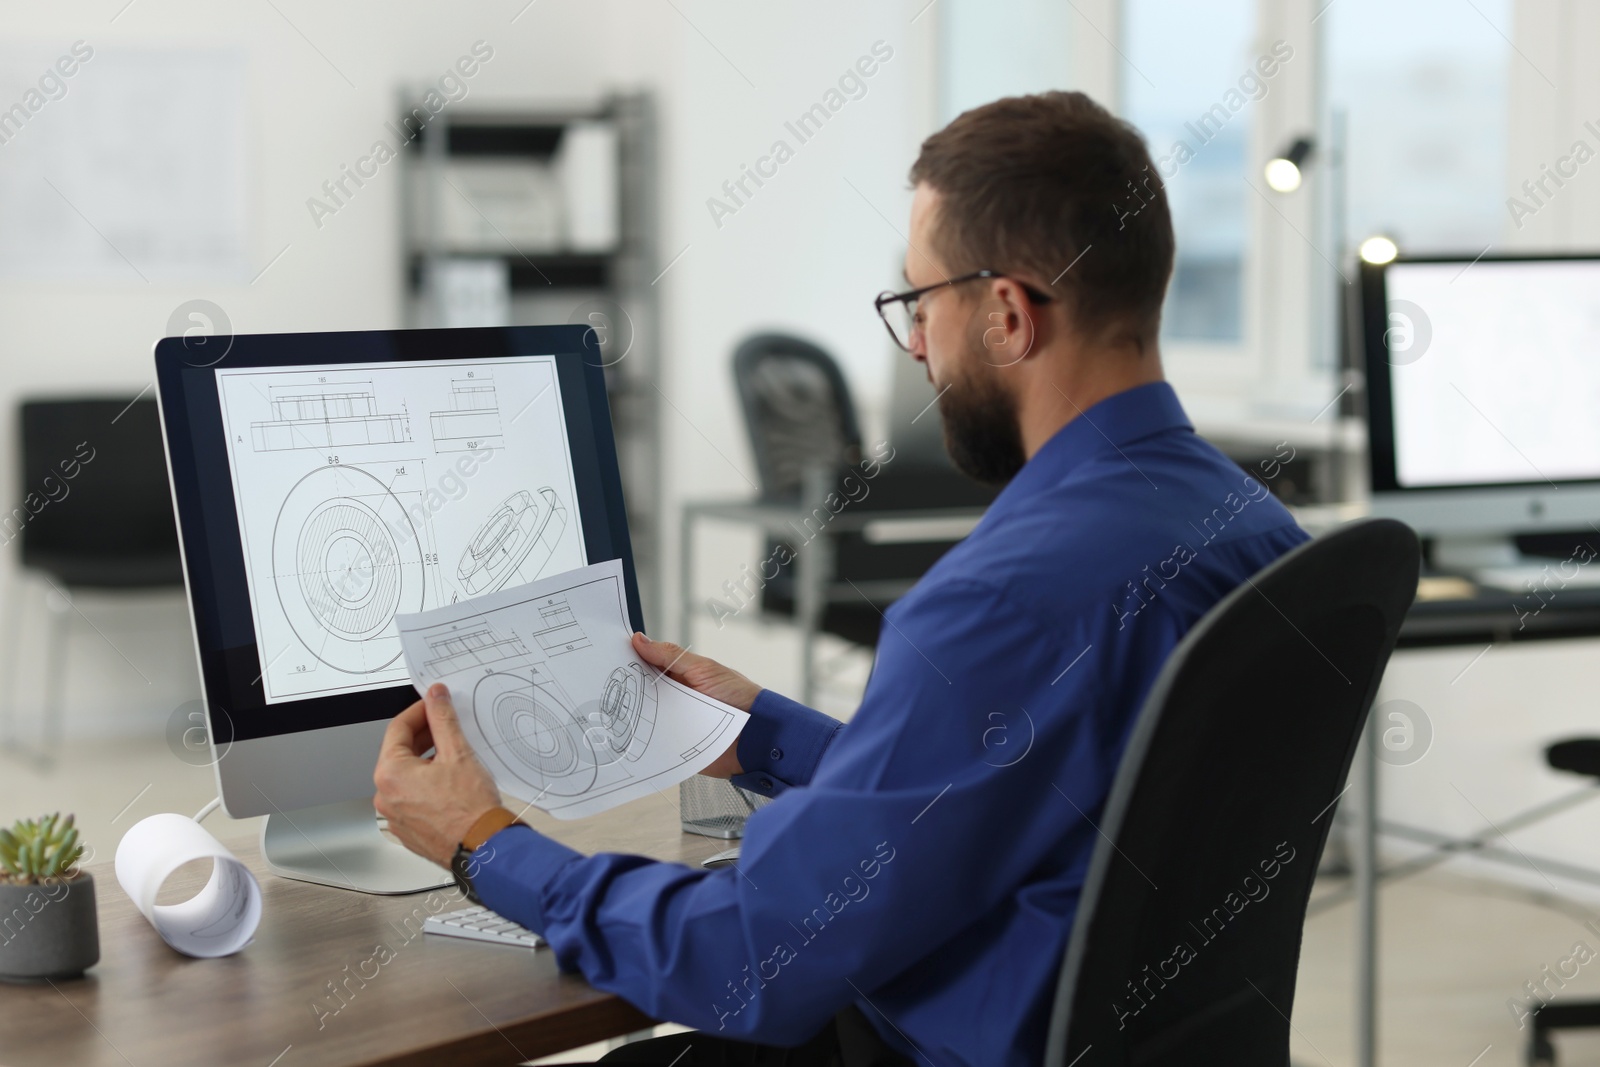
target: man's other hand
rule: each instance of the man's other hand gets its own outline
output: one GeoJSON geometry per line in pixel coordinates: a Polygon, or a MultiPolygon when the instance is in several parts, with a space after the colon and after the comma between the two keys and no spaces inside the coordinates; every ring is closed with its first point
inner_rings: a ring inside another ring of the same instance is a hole
{"type": "MultiPolygon", "coordinates": [[[[709,658],[688,652],[673,643],[652,640],[637,631],[633,636],[633,647],[642,659],[666,673],[670,678],[696,691],[747,713],[762,688],[741,674],[709,658]]],[[[726,751],[699,773],[710,777],[727,778],[744,772],[737,757],[737,737],[726,751]]]]}
{"type": "Polygon", "coordinates": [[[500,796],[491,776],[475,755],[462,731],[446,686],[435,683],[424,697],[394,718],[388,726],[374,774],[376,812],[388,819],[388,828],[410,850],[447,868],[462,838],[481,815],[500,804],[500,796]],[[424,760],[421,754],[434,747],[435,755],[424,760]]]}

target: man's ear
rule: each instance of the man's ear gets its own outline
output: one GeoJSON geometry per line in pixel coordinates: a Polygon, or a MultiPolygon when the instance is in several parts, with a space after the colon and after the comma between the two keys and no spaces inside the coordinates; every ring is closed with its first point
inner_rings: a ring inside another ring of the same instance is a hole
{"type": "Polygon", "coordinates": [[[1001,367],[1017,365],[1038,350],[1043,316],[1041,307],[1030,300],[1020,284],[1009,278],[998,278],[991,281],[976,313],[976,346],[982,351],[985,362],[1001,367]]]}

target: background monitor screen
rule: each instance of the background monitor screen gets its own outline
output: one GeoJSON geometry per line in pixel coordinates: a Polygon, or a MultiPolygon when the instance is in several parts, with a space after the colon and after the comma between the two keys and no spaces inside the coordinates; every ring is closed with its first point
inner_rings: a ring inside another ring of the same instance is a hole
{"type": "Polygon", "coordinates": [[[1369,367],[1387,380],[1374,382],[1372,419],[1392,436],[1392,459],[1386,471],[1375,470],[1375,490],[1555,483],[1600,480],[1600,260],[1577,258],[1436,261],[1398,261],[1384,271],[1384,365],[1369,359],[1369,367]]]}

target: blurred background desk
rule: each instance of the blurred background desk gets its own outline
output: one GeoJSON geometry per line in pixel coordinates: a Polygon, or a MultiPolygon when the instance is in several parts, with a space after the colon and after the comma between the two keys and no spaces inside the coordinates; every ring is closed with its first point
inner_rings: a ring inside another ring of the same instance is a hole
{"type": "MultiPolygon", "coordinates": [[[[985,511],[982,506],[891,509],[849,505],[834,515],[819,500],[815,508],[796,503],[749,501],[703,501],[684,504],[680,537],[680,589],[693,590],[694,537],[698,521],[708,519],[756,526],[767,536],[769,545],[785,545],[791,550],[793,565],[765,567],[776,573],[768,579],[762,565],[787,558],[770,552],[754,571],[747,566],[725,583],[722,600],[712,600],[711,610],[719,622],[755,604],[757,610],[792,615],[801,637],[801,684],[798,700],[812,706],[816,693],[815,643],[818,634],[826,630],[863,644],[874,645],[885,607],[910,590],[928,566],[975,526],[985,511]]],[[[687,649],[693,642],[694,598],[686,594],[681,600],[677,640],[687,649]]]]}
{"type": "MultiPolygon", "coordinates": [[[[1535,854],[1512,842],[1507,835],[1555,817],[1600,796],[1592,777],[1586,783],[1575,778],[1559,795],[1529,803],[1513,814],[1491,817],[1478,810],[1482,828],[1472,834],[1451,833],[1382,815],[1378,798],[1379,761],[1405,766],[1422,758],[1433,742],[1435,729],[1424,710],[1407,700],[1392,699],[1394,665],[1373,709],[1365,743],[1352,778],[1355,805],[1351,885],[1317,897],[1310,910],[1312,915],[1354,898],[1357,908],[1357,952],[1356,985],[1358,1032],[1367,1036],[1357,1046],[1367,1051],[1356,1062],[1370,1065],[1377,1027],[1378,983],[1378,887],[1465,855],[1549,877],[1600,887],[1600,871],[1561,859],[1535,854]],[[1408,843],[1410,855],[1380,869],[1377,844],[1380,835],[1408,843]]],[[[1553,579],[1533,592],[1498,588],[1447,575],[1424,576],[1419,594],[1400,631],[1396,659],[1403,663],[1405,651],[1458,647],[1474,654],[1448,684],[1453,687],[1491,650],[1501,645],[1600,637],[1600,589],[1592,585],[1586,568],[1581,581],[1553,579]]],[[[1558,575],[1559,558],[1550,558],[1551,574],[1558,575]]],[[[1558,739],[1550,736],[1537,739],[1541,746],[1558,739]]]]}

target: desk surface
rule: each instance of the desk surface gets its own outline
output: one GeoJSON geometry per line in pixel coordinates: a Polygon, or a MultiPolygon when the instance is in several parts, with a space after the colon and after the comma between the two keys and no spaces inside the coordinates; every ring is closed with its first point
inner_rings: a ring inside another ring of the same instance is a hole
{"type": "Polygon", "coordinates": [[[1402,625],[1398,642],[1399,648],[1411,648],[1600,636],[1600,587],[1572,586],[1543,588],[1537,594],[1479,586],[1470,597],[1416,600],[1402,625]]]}
{"type": "MultiPolygon", "coordinates": [[[[578,977],[560,974],[547,946],[534,951],[420,934],[422,917],[465,905],[455,888],[399,897],[378,897],[269,876],[253,835],[224,841],[257,875],[263,890],[263,919],[253,942],[235,956],[216,960],[188,960],[166,946],[116,883],[110,859],[93,864],[100,922],[101,962],[82,979],[34,986],[0,984],[0,1063],[8,1067],[145,1067],[153,1065],[308,1067],[315,1065],[506,1065],[645,1028],[652,1021],[618,998],[595,990],[578,977]],[[344,1001],[334,997],[330,983],[345,983],[344,1001]],[[319,1019],[317,1007],[340,1010],[319,1019]]],[[[590,819],[564,824],[532,812],[529,823],[583,851],[626,851],[694,864],[728,843],[681,833],[674,803],[653,796],[590,819]]]]}

